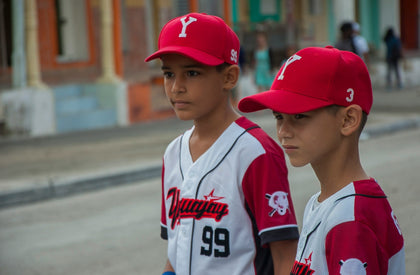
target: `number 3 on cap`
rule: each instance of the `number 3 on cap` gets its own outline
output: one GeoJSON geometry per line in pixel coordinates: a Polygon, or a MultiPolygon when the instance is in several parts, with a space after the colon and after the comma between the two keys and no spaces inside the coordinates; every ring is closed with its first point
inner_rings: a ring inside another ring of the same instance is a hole
{"type": "Polygon", "coordinates": [[[348,88],[350,89],[347,89],[347,93],[349,93],[349,95],[350,96],[346,97],[346,101],[348,102],[352,102],[354,97],[354,90],[352,88],[348,88]]]}

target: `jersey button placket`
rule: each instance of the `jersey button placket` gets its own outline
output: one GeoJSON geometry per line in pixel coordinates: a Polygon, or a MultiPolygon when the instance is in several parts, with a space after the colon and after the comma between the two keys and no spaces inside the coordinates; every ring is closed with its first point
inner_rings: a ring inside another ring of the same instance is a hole
{"type": "Polygon", "coordinates": [[[190,230],[189,231],[190,223],[190,219],[183,219],[179,225],[179,231],[177,249],[177,263],[179,264],[177,267],[177,273],[180,274],[188,274],[189,270],[189,261],[186,261],[186,256],[187,258],[189,254],[190,244],[190,238],[189,234],[190,230]]]}

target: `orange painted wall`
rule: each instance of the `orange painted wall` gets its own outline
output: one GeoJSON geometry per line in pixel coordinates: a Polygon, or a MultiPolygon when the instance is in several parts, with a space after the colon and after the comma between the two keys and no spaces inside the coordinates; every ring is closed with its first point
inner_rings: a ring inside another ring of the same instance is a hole
{"type": "Polygon", "coordinates": [[[134,122],[139,121],[150,119],[151,108],[150,103],[150,85],[142,83],[134,83],[129,85],[128,90],[129,114],[130,122],[134,122]]]}
{"type": "Polygon", "coordinates": [[[165,108],[158,110],[153,110],[152,105],[152,93],[155,92],[153,86],[155,84],[145,83],[131,83],[128,87],[128,103],[129,119],[130,123],[134,123],[144,121],[156,119],[162,119],[175,116],[175,114],[171,108],[165,108]]]}
{"type": "Polygon", "coordinates": [[[418,49],[420,45],[418,44],[419,38],[418,39],[419,26],[418,21],[419,23],[419,14],[420,10],[418,1],[406,0],[400,0],[400,10],[401,32],[401,38],[405,49],[418,49]]]}

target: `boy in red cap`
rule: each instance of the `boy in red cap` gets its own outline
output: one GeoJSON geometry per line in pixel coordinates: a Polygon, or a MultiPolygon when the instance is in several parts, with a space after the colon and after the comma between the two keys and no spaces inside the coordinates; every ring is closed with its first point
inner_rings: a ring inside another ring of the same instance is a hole
{"type": "Polygon", "coordinates": [[[159,37],[159,50],[145,60],[161,58],[165,92],[178,118],[193,121],[194,126],[167,146],[163,159],[161,237],[168,240],[168,260],[163,274],[258,274],[289,274],[294,262],[298,237],[298,230],[289,188],[284,153],[274,140],[255,124],[236,112],[230,102],[230,93],[238,81],[239,72],[238,61],[240,44],[236,35],[221,18],[205,14],[193,13],[170,20],[163,28],[159,37]]]}
{"type": "Polygon", "coordinates": [[[288,59],[278,73],[269,91],[244,98],[239,102],[239,110],[246,112],[255,111],[268,108],[272,110],[277,122],[277,136],[292,165],[299,167],[310,163],[320,183],[321,190],[309,200],[304,212],[303,223],[294,266],[291,274],[405,274],[404,251],[403,237],[396,218],[383,191],[375,180],[367,175],[360,163],[358,144],[360,135],[366,121],[372,104],[372,91],[370,78],[366,67],[361,58],[350,52],[338,50],[329,46],[325,48],[313,47],[302,49],[288,59]]]}

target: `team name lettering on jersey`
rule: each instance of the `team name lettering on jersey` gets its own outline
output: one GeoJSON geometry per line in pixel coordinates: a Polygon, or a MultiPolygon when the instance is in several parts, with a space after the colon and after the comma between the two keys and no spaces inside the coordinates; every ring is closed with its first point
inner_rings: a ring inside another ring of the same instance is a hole
{"type": "Polygon", "coordinates": [[[314,274],[315,271],[311,269],[309,265],[295,261],[294,265],[290,274],[293,275],[309,275],[314,274]]]}
{"type": "Polygon", "coordinates": [[[188,16],[188,20],[186,23],[185,21],[187,18],[187,17],[182,17],[180,20],[182,24],[182,30],[180,34],[179,33],[179,37],[187,37],[186,30],[188,25],[196,21],[197,21],[197,19],[193,17],[190,16],[189,18],[188,16]]]}
{"type": "Polygon", "coordinates": [[[313,252],[311,252],[308,257],[308,258],[303,259],[305,260],[305,263],[303,263],[296,261],[295,262],[291,272],[291,275],[309,275],[314,274],[315,271],[311,269],[312,257],[313,252]]]}
{"type": "Polygon", "coordinates": [[[175,187],[169,189],[166,199],[172,199],[171,204],[169,211],[169,218],[172,219],[171,226],[172,230],[179,223],[181,219],[190,218],[199,220],[203,218],[211,218],[218,222],[225,216],[229,213],[228,204],[224,203],[217,202],[215,201],[225,198],[213,196],[214,190],[208,195],[204,196],[204,200],[196,199],[184,198],[180,199],[180,190],[175,187]]]}
{"type": "Polygon", "coordinates": [[[289,65],[295,61],[298,60],[300,60],[302,57],[295,54],[296,55],[291,56],[286,62],[284,66],[282,71],[277,80],[283,80],[284,78],[284,74],[288,65],[289,65]]]}

